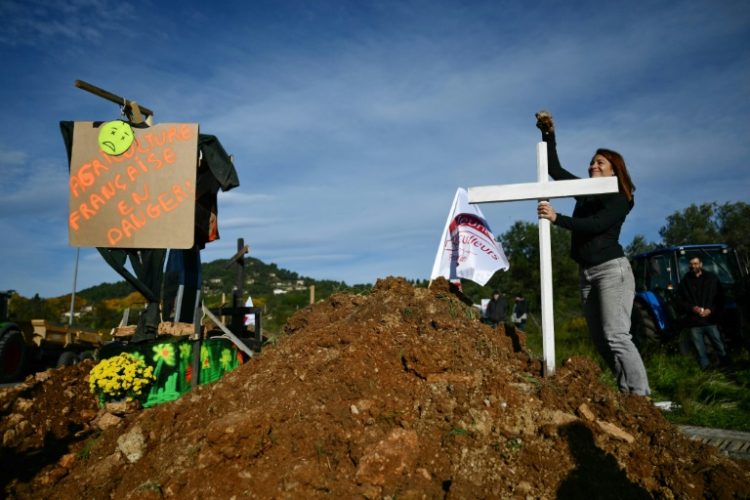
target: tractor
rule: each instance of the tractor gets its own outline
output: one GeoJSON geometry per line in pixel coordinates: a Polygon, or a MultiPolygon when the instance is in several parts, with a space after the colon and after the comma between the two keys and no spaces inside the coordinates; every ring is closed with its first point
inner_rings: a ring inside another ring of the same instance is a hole
{"type": "Polygon", "coordinates": [[[111,334],[104,332],[87,330],[69,325],[56,325],[42,319],[33,319],[29,321],[17,322],[8,321],[8,304],[14,290],[0,292],[0,383],[12,383],[20,380],[27,374],[53,367],[69,366],[85,359],[93,358],[95,353],[103,344],[112,340],[111,334]]]}
{"type": "Polygon", "coordinates": [[[23,375],[25,368],[28,354],[27,343],[23,332],[17,324],[8,320],[8,305],[10,297],[14,292],[13,290],[8,290],[0,292],[0,383],[7,383],[17,380],[23,375]]]}
{"type": "MultiPolygon", "coordinates": [[[[689,269],[689,260],[696,256],[702,260],[704,269],[716,275],[721,283],[722,305],[718,327],[730,350],[745,346],[749,337],[746,331],[750,288],[747,264],[734,249],[725,244],[694,244],[665,247],[639,254],[631,258],[635,281],[636,296],[633,304],[631,333],[638,348],[643,351],[662,343],[680,338],[683,329],[680,311],[676,301],[677,290],[680,282],[689,269]]],[[[680,341],[681,351],[686,349],[680,341]]]]}

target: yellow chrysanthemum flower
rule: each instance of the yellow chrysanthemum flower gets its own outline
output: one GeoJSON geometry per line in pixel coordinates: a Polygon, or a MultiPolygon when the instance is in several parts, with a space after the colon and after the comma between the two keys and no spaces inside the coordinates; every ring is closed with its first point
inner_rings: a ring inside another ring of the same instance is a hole
{"type": "Polygon", "coordinates": [[[152,367],[146,366],[142,355],[138,356],[127,353],[124,353],[102,361],[91,369],[89,384],[91,392],[99,395],[102,400],[129,398],[143,393],[143,389],[155,381],[152,367]]]}

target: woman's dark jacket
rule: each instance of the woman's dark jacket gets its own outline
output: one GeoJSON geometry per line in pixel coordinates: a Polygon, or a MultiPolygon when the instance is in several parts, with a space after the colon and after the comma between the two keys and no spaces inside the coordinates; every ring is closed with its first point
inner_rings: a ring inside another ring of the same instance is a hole
{"type": "MultiPolygon", "coordinates": [[[[571,250],[571,257],[582,266],[587,267],[595,265],[624,256],[624,252],[618,240],[623,222],[634,205],[634,201],[628,201],[624,193],[616,193],[576,197],[576,203],[572,216],[557,214],[555,225],[572,231],[571,250]]],[[[580,179],[563,168],[560,163],[556,149],[555,133],[543,133],[543,140],[547,143],[549,175],[556,180],[580,179]]]]}

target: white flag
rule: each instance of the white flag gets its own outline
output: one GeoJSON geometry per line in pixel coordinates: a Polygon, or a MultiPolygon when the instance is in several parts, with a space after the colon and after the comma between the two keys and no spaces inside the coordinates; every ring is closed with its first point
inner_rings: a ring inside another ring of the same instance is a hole
{"type": "Polygon", "coordinates": [[[497,270],[507,270],[510,266],[500,243],[496,241],[480,209],[475,205],[468,204],[468,194],[465,188],[458,188],[441,239],[431,275],[432,280],[440,276],[450,280],[465,278],[484,286],[497,270]]]}
{"type": "MultiPolygon", "coordinates": [[[[255,314],[253,313],[249,313],[251,314],[246,314],[244,318],[244,325],[247,326],[254,326],[255,324],[255,314]]],[[[245,307],[253,307],[253,302],[251,296],[248,296],[248,298],[245,304],[245,307]]]]}

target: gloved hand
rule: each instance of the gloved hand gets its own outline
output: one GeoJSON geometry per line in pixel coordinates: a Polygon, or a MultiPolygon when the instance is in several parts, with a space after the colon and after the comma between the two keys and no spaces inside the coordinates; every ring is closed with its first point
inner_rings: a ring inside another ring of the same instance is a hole
{"type": "Polygon", "coordinates": [[[547,111],[543,110],[535,114],[536,118],[537,118],[536,127],[540,129],[543,134],[552,133],[554,132],[554,124],[553,119],[551,114],[547,111]]]}

